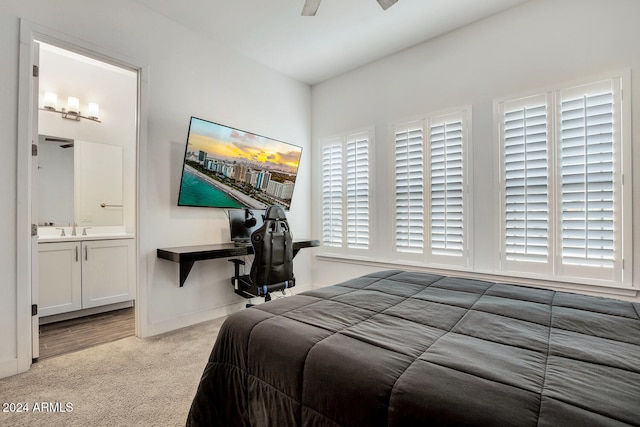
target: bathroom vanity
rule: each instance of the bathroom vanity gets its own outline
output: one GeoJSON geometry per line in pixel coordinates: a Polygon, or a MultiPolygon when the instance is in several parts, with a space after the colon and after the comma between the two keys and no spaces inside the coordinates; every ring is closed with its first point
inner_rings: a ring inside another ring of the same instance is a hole
{"type": "Polygon", "coordinates": [[[40,324],[73,318],[133,306],[136,287],[136,265],[135,237],[131,232],[135,226],[133,185],[124,184],[134,182],[131,152],[123,146],[40,134],[39,138],[38,161],[38,290],[37,306],[40,324]]]}
{"type": "Polygon", "coordinates": [[[78,227],[74,236],[71,227],[40,227],[38,243],[39,275],[39,315],[43,317],[78,311],[78,315],[83,315],[83,310],[135,300],[135,240],[133,235],[127,234],[122,227],[100,227],[88,229],[78,227]],[[62,228],[66,231],[62,237],[62,228]]]}

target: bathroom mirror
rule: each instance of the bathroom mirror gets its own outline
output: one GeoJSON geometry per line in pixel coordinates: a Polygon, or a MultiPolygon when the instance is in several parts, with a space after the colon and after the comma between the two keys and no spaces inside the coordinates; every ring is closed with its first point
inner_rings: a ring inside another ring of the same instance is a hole
{"type": "Polygon", "coordinates": [[[67,225],[74,222],[74,140],[39,135],[38,160],[38,225],[67,225]]]}
{"type": "Polygon", "coordinates": [[[124,224],[123,209],[123,148],[119,146],[40,135],[39,140],[38,165],[38,225],[67,226],[74,223],[83,226],[108,226],[124,224]]]}

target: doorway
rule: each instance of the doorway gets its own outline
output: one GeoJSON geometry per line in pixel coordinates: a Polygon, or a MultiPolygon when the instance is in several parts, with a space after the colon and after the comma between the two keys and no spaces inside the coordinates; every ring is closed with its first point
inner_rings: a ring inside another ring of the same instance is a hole
{"type": "Polygon", "coordinates": [[[32,254],[32,301],[36,305],[32,345],[32,358],[47,357],[110,341],[135,334],[137,212],[138,118],[139,71],[97,54],[62,43],[34,39],[38,82],[34,86],[33,108],[38,134],[37,160],[32,172],[32,223],[37,224],[38,240],[32,254]]]}

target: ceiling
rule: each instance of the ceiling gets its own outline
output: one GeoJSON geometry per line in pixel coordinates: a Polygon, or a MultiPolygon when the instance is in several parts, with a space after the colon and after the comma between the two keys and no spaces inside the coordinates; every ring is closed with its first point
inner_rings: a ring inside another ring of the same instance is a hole
{"type": "Polygon", "coordinates": [[[355,68],[515,6],[529,0],[401,0],[384,12],[376,0],[323,0],[315,16],[300,16],[305,0],[136,0],[141,4],[211,40],[300,81],[312,85],[355,68]]]}

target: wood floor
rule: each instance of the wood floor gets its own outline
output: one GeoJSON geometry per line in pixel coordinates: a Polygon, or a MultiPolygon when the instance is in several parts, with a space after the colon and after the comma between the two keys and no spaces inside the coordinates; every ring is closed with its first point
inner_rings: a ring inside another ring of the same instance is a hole
{"type": "Polygon", "coordinates": [[[106,313],[98,314],[75,319],[67,320],[40,326],[40,353],[39,360],[91,347],[135,335],[134,307],[131,307],[106,313]]]}

